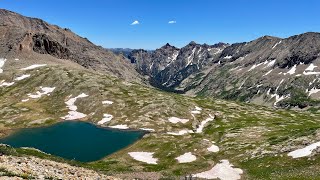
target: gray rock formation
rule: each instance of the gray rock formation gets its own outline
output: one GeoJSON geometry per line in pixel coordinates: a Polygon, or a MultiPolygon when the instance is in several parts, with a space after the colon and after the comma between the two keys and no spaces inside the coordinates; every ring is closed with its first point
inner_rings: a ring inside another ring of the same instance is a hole
{"type": "Polygon", "coordinates": [[[230,45],[221,43],[211,46],[205,44],[202,45],[192,42],[180,49],[174,48],[167,45],[151,53],[141,50],[133,51],[129,57],[136,66],[139,72],[150,77],[150,81],[153,85],[166,90],[190,94],[190,95],[213,96],[228,99],[280,107],[298,107],[303,108],[309,106],[314,106],[319,105],[318,99],[320,96],[320,82],[318,78],[320,74],[320,61],[320,34],[311,32],[283,39],[269,36],[265,36],[249,42],[237,43],[230,45]],[[160,68],[157,64],[161,64],[160,68]]]}
{"type": "Polygon", "coordinates": [[[48,59],[47,56],[38,56],[41,55],[49,55],[57,59],[63,59],[67,61],[75,62],[86,68],[110,74],[129,80],[138,80],[140,79],[139,75],[125,57],[121,55],[116,55],[110,51],[95,45],[85,38],[83,38],[75,34],[68,29],[59,27],[55,25],[52,25],[40,19],[25,17],[16,13],[2,9],[0,9],[0,52],[1,58],[14,58],[18,57],[25,60],[33,60],[38,58],[43,59],[48,59]]]}

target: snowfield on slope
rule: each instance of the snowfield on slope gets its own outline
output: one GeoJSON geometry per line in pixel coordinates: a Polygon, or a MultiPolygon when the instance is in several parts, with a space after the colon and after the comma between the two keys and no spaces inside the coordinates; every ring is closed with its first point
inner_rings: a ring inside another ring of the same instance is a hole
{"type": "Polygon", "coordinates": [[[288,152],[288,156],[291,156],[293,158],[298,158],[308,156],[312,154],[312,151],[319,147],[320,147],[320,142],[316,142],[316,143],[311,144],[303,148],[299,149],[296,150],[289,153],[288,152]]]}
{"type": "MultiPolygon", "coordinates": [[[[211,146],[207,148],[208,151],[213,152],[219,152],[219,147],[214,144],[211,145],[211,146]]],[[[214,143],[213,141],[212,143],[214,143]]]]}
{"type": "Polygon", "coordinates": [[[108,114],[104,114],[103,117],[104,118],[97,123],[99,125],[105,124],[103,123],[110,122],[112,120],[113,116],[114,115],[108,114]]]}
{"type": "Polygon", "coordinates": [[[14,84],[16,83],[12,82],[7,82],[3,81],[0,83],[0,87],[8,87],[13,85],[14,84]]]}
{"type": "Polygon", "coordinates": [[[196,133],[202,133],[204,128],[207,123],[214,120],[215,118],[215,117],[209,114],[210,117],[200,123],[199,127],[196,129],[196,133]]]}
{"type": "Polygon", "coordinates": [[[121,129],[126,130],[124,129],[129,129],[128,125],[120,124],[121,125],[108,126],[110,128],[117,129],[121,129]]]}
{"type": "Polygon", "coordinates": [[[188,122],[190,120],[186,119],[183,119],[175,117],[171,117],[167,120],[170,122],[174,124],[176,124],[180,122],[184,124],[188,122]]]}
{"type": "Polygon", "coordinates": [[[157,158],[153,158],[153,156],[154,152],[129,152],[128,154],[134,159],[138,161],[139,161],[149,164],[157,164],[158,159],[157,158]]]}
{"type": "Polygon", "coordinates": [[[194,155],[190,152],[188,152],[176,158],[175,159],[180,163],[187,163],[195,161],[197,159],[195,155],[194,155]]]}
{"type": "Polygon", "coordinates": [[[16,81],[20,81],[30,77],[32,75],[28,74],[24,74],[20,76],[19,76],[14,79],[16,81]]]}
{"type": "Polygon", "coordinates": [[[78,112],[77,111],[77,106],[74,104],[78,98],[83,98],[88,97],[88,95],[84,93],[81,94],[73,98],[71,98],[67,101],[64,103],[66,104],[68,109],[69,109],[68,115],[67,115],[63,117],[61,117],[62,119],[67,120],[74,120],[83,118],[87,116],[88,115],[78,112]]]}
{"type": "Polygon", "coordinates": [[[242,170],[238,168],[233,168],[233,165],[228,162],[230,161],[226,160],[221,160],[220,163],[216,164],[213,168],[207,171],[192,175],[195,177],[206,179],[216,179],[218,178],[222,180],[237,180],[241,179],[241,174],[243,174],[243,170],[242,170]]]}
{"type": "Polygon", "coordinates": [[[167,132],[167,134],[177,136],[186,135],[184,134],[195,133],[191,130],[181,130],[178,132],[167,132]]]}
{"type": "Polygon", "coordinates": [[[48,65],[46,64],[35,64],[30,66],[29,66],[25,68],[20,69],[23,70],[30,70],[35,69],[39,67],[43,67],[48,65]]]}
{"type": "Polygon", "coordinates": [[[27,94],[29,98],[36,99],[40,98],[44,95],[48,95],[49,97],[50,93],[52,93],[55,89],[55,87],[44,87],[40,86],[40,88],[41,90],[36,92],[36,94],[27,94]]]}
{"type": "Polygon", "coordinates": [[[194,110],[191,111],[191,114],[201,114],[202,108],[201,108],[197,106],[195,106],[194,110]]]}

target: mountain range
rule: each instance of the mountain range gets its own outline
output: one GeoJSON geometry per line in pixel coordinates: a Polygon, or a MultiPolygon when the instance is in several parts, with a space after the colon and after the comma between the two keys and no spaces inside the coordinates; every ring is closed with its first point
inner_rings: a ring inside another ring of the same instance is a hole
{"type": "Polygon", "coordinates": [[[149,78],[150,84],[161,89],[174,92],[183,93],[194,96],[215,97],[231,100],[236,100],[258,104],[287,108],[302,108],[319,105],[318,99],[320,94],[320,89],[318,76],[320,75],[319,61],[320,51],[320,33],[309,32],[287,38],[281,38],[265,36],[249,42],[237,43],[233,44],[219,43],[214,45],[200,44],[192,42],[181,48],[177,48],[168,44],[152,52],[148,52],[141,49],[132,51],[128,57],[135,65],[138,72],[143,75],[149,78]]]}

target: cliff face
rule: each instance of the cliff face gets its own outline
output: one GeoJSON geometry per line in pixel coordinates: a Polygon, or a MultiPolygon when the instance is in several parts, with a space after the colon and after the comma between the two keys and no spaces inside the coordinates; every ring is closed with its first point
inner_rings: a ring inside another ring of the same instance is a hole
{"type": "Polygon", "coordinates": [[[108,73],[128,80],[140,81],[139,75],[123,55],[116,55],[110,51],[95,45],[88,40],[77,35],[68,29],[56,26],[39,19],[26,17],[6,10],[0,9],[0,54],[3,58],[18,57],[27,60],[32,60],[44,57],[41,59],[47,59],[46,56],[40,56],[43,55],[48,55],[56,59],[62,59],[74,62],[86,68],[108,73]]]}

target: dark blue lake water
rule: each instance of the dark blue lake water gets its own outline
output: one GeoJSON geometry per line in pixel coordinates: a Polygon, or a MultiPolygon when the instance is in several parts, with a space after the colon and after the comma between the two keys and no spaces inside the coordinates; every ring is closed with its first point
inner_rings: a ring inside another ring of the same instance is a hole
{"type": "Polygon", "coordinates": [[[4,143],[16,147],[33,147],[47,153],[69,159],[73,159],[84,162],[95,161],[122,149],[138,140],[143,136],[144,132],[138,131],[121,131],[101,128],[89,123],[77,121],[65,121],[48,127],[34,128],[20,130],[7,137],[0,139],[0,143],[4,143]]]}

